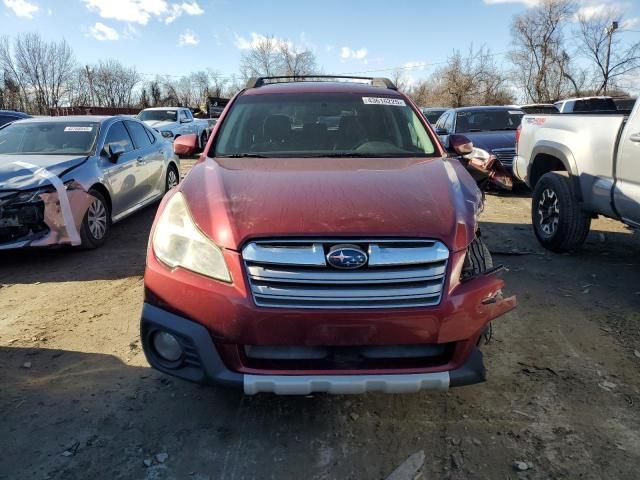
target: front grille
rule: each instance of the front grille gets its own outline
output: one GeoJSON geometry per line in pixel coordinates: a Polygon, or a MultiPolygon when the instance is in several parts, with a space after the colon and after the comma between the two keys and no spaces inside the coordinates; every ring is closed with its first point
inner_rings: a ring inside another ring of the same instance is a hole
{"type": "Polygon", "coordinates": [[[400,308],[433,306],[439,304],[441,299],[449,253],[447,248],[441,242],[428,240],[372,240],[334,239],[330,240],[286,240],[258,241],[248,244],[242,252],[254,301],[257,306],[279,308],[336,309],[365,308],[400,308]],[[341,270],[328,265],[326,257],[332,247],[346,244],[359,248],[368,254],[368,261],[363,267],[350,270],[341,270]]]}
{"type": "Polygon", "coordinates": [[[492,152],[502,164],[506,167],[510,167],[513,165],[513,161],[515,156],[515,148],[503,148],[499,149],[493,149],[492,152]]]}

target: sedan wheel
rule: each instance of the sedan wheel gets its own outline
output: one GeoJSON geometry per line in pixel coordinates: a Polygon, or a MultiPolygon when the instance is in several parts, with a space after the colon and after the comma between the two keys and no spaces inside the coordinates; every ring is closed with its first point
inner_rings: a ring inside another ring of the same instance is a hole
{"type": "Polygon", "coordinates": [[[107,201],[103,195],[95,189],[91,189],[88,193],[94,197],[85,214],[80,230],[80,234],[83,248],[92,249],[101,246],[104,242],[110,230],[111,224],[111,216],[107,201]]]}
{"type": "Polygon", "coordinates": [[[165,192],[169,191],[172,188],[178,185],[179,181],[179,175],[176,167],[172,163],[168,168],[166,179],[166,183],[165,192]]]}

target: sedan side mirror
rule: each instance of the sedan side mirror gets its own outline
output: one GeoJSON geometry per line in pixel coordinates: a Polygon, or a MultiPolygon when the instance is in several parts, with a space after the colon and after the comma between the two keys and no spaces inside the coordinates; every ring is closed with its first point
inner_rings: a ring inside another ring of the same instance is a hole
{"type": "Polygon", "coordinates": [[[173,150],[176,155],[181,156],[191,156],[196,150],[198,146],[198,139],[197,135],[193,134],[189,134],[185,135],[181,135],[174,140],[173,146],[173,150]]]}
{"type": "Polygon", "coordinates": [[[116,163],[118,159],[121,155],[125,153],[125,149],[123,145],[117,143],[113,143],[108,145],[107,150],[107,154],[108,158],[111,162],[116,163]]]}
{"type": "Polygon", "coordinates": [[[184,118],[180,120],[180,123],[189,123],[193,121],[193,120],[188,118],[184,118]]]}
{"type": "Polygon", "coordinates": [[[473,152],[474,148],[472,141],[466,136],[457,134],[454,134],[449,136],[449,149],[459,155],[465,155],[469,154],[473,152]]]}

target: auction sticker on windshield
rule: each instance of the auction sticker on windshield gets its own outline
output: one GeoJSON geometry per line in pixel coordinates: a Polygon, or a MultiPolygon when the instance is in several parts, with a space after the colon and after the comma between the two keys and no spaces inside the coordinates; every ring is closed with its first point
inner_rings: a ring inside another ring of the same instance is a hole
{"type": "Polygon", "coordinates": [[[406,106],[405,100],[396,98],[376,97],[362,97],[364,104],[379,105],[405,106],[406,106]]]}
{"type": "Polygon", "coordinates": [[[72,126],[67,126],[66,128],[65,126],[64,132],[91,132],[93,128],[93,127],[72,126]]]}

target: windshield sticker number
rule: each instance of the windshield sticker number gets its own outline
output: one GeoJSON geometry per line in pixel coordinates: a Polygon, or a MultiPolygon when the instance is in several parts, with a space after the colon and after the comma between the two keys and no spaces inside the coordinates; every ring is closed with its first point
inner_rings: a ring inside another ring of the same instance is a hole
{"type": "Polygon", "coordinates": [[[93,129],[93,127],[72,126],[67,126],[66,128],[65,126],[64,132],[91,132],[93,129]]]}
{"type": "Polygon", "coordinates": [[[375,105],[381,105],[402,106],[406,106],[405,100],[396,98],[376,97],[362,97],[364,104],[375,105]]]}

